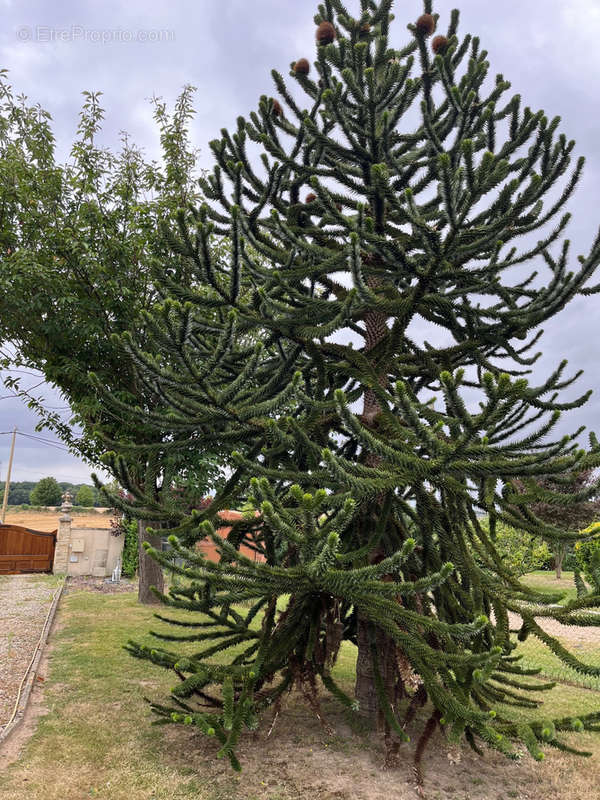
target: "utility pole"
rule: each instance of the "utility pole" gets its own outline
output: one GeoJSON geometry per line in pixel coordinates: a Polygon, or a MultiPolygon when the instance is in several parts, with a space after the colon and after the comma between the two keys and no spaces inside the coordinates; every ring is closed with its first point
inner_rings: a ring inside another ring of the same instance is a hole
{"type": "Polygon", "coordinates": [[[10,482],[11,474],[15,445],[17,430],[16,425],[13,432],[9,459],[5,484],[1,518],[0,522],[4,524],[5,517],[8,501],[10,482]]]}

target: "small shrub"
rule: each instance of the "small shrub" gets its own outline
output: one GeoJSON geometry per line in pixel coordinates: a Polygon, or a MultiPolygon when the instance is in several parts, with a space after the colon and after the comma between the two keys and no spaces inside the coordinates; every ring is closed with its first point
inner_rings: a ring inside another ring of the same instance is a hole
{"type": "MultiPolygon", "coordinates": [[[[534,570],[543,569],[545,565],[552,562],[553,556],[546,542],[537,537],[533,537],[525,532],[516,529],[502,522],[497,522],[495,545],[500,555],[514,574],[521,575],[534,570]]],[[[487,519],[479,521],[481,525],[489,532],[489,524],[487,519]]]]}
{"type": "Polygon", "coordinates": [[[574,549],[578,568],[583,574],[587,582],[594,587],[598,582],[596,576],[600,577],[600,539],[597,538],[586,541],[576,543],[574,549]]]}
{"type": "Polygon", "coordinates": [[[126,577],[133,578],[137,572],[138,566],[138,546],[137,521],[129,521],[122,524],[124,531],[124,544],[122,558],[122,574],[126,577]]]}

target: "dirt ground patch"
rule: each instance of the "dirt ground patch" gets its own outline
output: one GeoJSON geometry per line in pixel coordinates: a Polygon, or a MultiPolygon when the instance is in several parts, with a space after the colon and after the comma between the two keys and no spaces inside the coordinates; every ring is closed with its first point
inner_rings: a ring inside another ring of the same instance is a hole
{"type": "Polygon", "coordinates": [[[133,581],[123,578],[120,583],[113,583],[107,579],[88,576],[79,576],[75,577],[69,577],[65,589],[65,594],[80,591],[99,592],[105,594],[110,594],[132,592],[136,592],[138,588],[137,581],[133,581]]]}
{"type": "MultiPolygon", "coordinates": [[[[400,766],[384,770],[384,752],[380,742],[354,734],[340,716],[330,710],[328,718],[335,730],[334,736],[328,737],[315,728],[316,720],[297,697],[291,696],[289,709],[281,716],[271,737],[267,737],[268,724],[262,726],[258,734],[243,741],[239,749],[243,771],[240,776],[232,773],[227,764],[215,759],[216,746],[205,738],[174,727],[165,729],[169,765],[201,764],[213,788],[215,800],[293,800],[297,798],[323,800],[414,800],[418,798],[412,763],[414,744],[404,745],[400,766]]],[[[593,772],[586,772],[590,766],[568,757],[552,754],[550,762],[542,766],[526,756],[514,763],[496,753],[487,750],[481,758],[467,747],[450,745],[439,731],[431,741],[424,760],[425,800],[573,800],[584,796],[595,797],[593,772]]],[[[415,742],[423,726],[415,725],[411,732],[415,742]]],[[[586,737],[585,747],[589,745],[593,738],[586,737]]],[[[584,745],[580,737],[573,744],[584,745]]]]}
{"type": "MultiPolygon", "coordinates": [[[[27,527],[35,530],[51,532],[58,528],[58,522],[61,515],[60,510],[51,511],[9,510],[6,515],[5,523],[27,527]]],[[[71,512],[73,522],[71,526],[75,527],[110,528],[111,515],[98,511],[90,511],[88,512],[71,512]]]]}

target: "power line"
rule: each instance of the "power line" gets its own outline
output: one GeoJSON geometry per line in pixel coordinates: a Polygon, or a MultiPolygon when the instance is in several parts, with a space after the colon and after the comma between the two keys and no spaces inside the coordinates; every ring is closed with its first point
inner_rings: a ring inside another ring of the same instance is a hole
{"type": "Polygon", "coordinates": [[[27,375],[38,378],[41,377],[41,373],[37,373],[25,370],[12,368],[9,368],[9,370],[6,370],[12,373],[18,373],[27,375]]]}
{"type": "MultiPolygon", "coordinates": [[[[21,431],[17,431],[17,435],[18,435],[49,445],[65,451],[66,453],[71,451],[57,440],[51,440],[31,434],[26,433],[21,431]]],[[[0,435],[9,435],[13,432],[9,431],[1,431],[0,435]]]]}
{"type": "Polygon", "coordinates": [[[34,441],[39,442],[45,445],[64,452],[70,452],[69,449],[59,444],[54,443],[44,439],[19,432],[21,436],[34,441]]]}
{"type": "Polygon", "coordinates": [[[17,432],[29,438],[35,439],[46,443],[64,447],[64,446],[60,441],[56,440],[51,440],[45,437],[39,436],[35,434],[31,434],[23,432],[17,432]]]}
{"type": "Polygon", "coordinates": [[[7,395],[0,396],[0,400],[7,399],[16,398],[20,398],[24,394],[30,395],[28,394],[43,384],[47,381],[43,379],[33,386],[18,392],[13,392],[7,395]]]}

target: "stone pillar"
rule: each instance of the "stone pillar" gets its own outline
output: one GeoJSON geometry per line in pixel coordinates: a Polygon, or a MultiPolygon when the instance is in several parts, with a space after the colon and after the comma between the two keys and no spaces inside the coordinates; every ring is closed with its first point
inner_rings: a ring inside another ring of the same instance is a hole
{"type": "Polygon", "coordinates": [[[72,508],[71,496],[68,491],[63,494],[63,503],[61,509],[63,513],[59,520],[56,544],[55,549],[53,569],[53,574],[67,574],[68,572],[71,541],[71,528],[72,518],[69,513],[72,508]]]}

